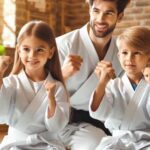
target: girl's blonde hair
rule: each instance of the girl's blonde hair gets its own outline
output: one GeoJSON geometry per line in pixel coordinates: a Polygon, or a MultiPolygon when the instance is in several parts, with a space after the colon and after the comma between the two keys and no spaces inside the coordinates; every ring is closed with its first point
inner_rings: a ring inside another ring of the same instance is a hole
{"type": "MultiPolygon", "coordinates": [[[[29,22],[23,26],[19,33],[17,40],[17,45],[19,46],[24,39],[30,36],[35,36],[35,37],[40,39],[44,41],[48,44],[50,48],[55,47],[55,50],[52,58],[47,60],[45,67],[46,70],[50,71],[51,75],[57,80],[62,82],[64,85],[64,83],[61,70],[59,58],[58,54],[58,50],[56,44],[55,37],[52,31],[52,30],[48,24],[42,21],[31,21],[29,22]]],[[[23,68],[24,67],[20,59],[18,52],[18,51],[16,48],[15,54],[13,67],[11,73],[12,74],[18,74],[23,68]]]]}
{"type": "Polygon", "coordinates": [[[119,35],[116,42],[117,42],[117,46],[121,45],[120,44],[120,42],[124,42],[130,46],[139,50],[144,51],[147,53],[150,53],[150,30],[148,28],[140,26],[132,26],[134,27],[127,28],[123,33],[119,35]]]}

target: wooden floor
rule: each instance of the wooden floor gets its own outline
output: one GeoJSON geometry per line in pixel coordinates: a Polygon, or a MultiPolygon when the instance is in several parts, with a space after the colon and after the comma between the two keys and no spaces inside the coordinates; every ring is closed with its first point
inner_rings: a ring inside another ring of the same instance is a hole
{"type": "Polygon", "coordinates": [[[0,125],[0,141],[2,141],[3,137],[7,134],[8,126],[4,125],[0,125]]]}
{"type": "Polygon", "coordinates": [[[0,142],[1,142],[3,138],[6,134],[5,132],[1,132],[0,135],[0,142]]]}

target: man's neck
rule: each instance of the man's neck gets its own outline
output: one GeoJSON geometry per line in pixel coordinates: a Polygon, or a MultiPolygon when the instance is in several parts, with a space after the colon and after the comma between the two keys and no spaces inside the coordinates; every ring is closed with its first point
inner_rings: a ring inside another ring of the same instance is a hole
{"type": "Polygon", "coordinates": [[[113,34],[110,34],[105,37],[101,38],[97,37],[93,34],[92,30],[89,30],[89,35],[92,42],[94,46],[96,51],[99,58],[99,60],[105,59],[104,58],[105,56],[109,47],[112,35],[113,34]]]}

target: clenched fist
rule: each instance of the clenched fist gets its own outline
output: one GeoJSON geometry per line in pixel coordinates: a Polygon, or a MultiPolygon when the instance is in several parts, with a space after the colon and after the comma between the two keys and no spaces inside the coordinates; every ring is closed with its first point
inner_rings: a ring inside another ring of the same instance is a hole
{"type": "Polygon", "coordinates": [[[48,101],[49,107],[48,114],[48,118],[52,117],[54,115],[56,106],[55,96],[55,92],[56,84],[55,82],[51,82],[47,81],[45,84],[45,86],[48,96],[49,100],[48,101]]]}
{"type": "Polygon", "coordinates": [[[49,99],[53,99],[55,96],[55,91],[56,83],[54,82],[46,82],[45,84],[45,88],[46,88],[49,99]]]}
{"type": "Polygon", "coordinates": [[[72,54],[68,56],[67,56],[62,67],[62,73],[65,80],[66,80],[80,70],[81,65],[83,61],[84,60],[80,57],[82,56],[76,55],[72,55],[72,54]]]}
{"type": "Polygon", "coordinates": [[[0,56],[0,74],[1,78],[2,78],[5,72],[8,68],[12,61],[10,57],[11,56],[0,56]]]}
{"type": "Polygon", "coordinates": [[[95,69],[95,73],[99,79],[99,80],[104,81],[109,81],[110,79],[114,79],[115,77],[115,71],[112,66],[111,62],[110,62],[103,60],[101,61],[97,64],[97,65],[95,69]]]}

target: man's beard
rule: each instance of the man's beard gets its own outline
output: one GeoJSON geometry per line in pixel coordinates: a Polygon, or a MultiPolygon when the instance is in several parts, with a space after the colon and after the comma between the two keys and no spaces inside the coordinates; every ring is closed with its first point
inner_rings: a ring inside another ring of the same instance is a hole
{"type": "Polygon", "coordinates": [[[111,26],[105,31],[104,32],[102,31],[100,32],[96,31],[92,22],[90,22],[90,26],[92,30],[94,35],[99,38],[101,38],[105,37],[114,31],[115,27],[116,27],[116,23],[111,26]]]}

